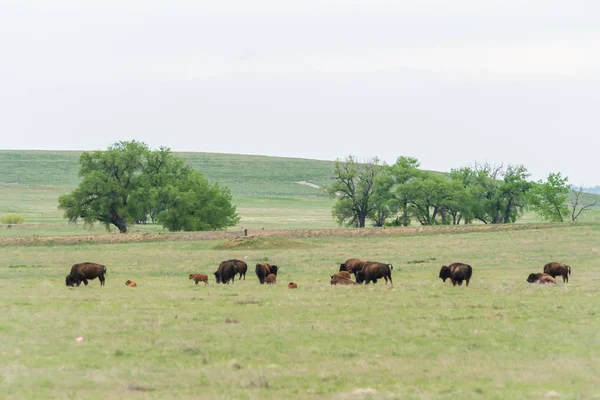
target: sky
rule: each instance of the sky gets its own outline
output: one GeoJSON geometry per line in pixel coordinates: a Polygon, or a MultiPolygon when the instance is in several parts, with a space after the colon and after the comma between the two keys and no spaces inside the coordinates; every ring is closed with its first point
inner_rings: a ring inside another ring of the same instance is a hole
{"type": "Polygon", "coordinates": [[[562,172],[572,185],[600,186],[596,157],[600,149],[600,24],[600,2],[589,0],[290,0],[218,0],[0,0],[0,149],[98,150],[120,140],[141,140],[153,148],[165,145],[175,151],[253,154],[328,160],[343,159],[350,154],[364,161],[376,156],[390,164],[401,156],[417,157],[423,169],[443,171],[479,163],[525,165],[534,180],[545,179],[550,172],[562,172]]]}

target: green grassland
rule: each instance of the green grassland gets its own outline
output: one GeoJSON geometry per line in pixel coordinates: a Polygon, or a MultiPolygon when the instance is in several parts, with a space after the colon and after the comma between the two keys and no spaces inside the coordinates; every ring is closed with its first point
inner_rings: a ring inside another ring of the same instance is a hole
{"type": "Polygon", "coordinates": [[[548,229],[520,229],[448,234],[443,227],[425,234],[381,237],[279,238],[251,238],[236,245],[215,240],[157,242],[153,243],[3,246],[0,267],[0,398],[128,399],[157,398],[200,399],[518,399],[541,399],[555,391],[564,399],[600,398],[600,268],[600,227],[594,223],[575,226],[548,225],[548,229]],[[392,287],[380,281],[375,286],[331,287],[328,277],[350,255],[394,264],[392,287]],[[190,273],[212,273],[221,259],[245,258],[250,266],[246,280],[227,285],[195,285],[187,278],[190,273]],[[104,263],[108,270],[105,288],[95,279],[88,287],[66,288],[64,279],[72,263],[87,260],[104,263]],[[573,267],[570,283],[551,286],[529,285],[525,280],[529,272],[537,272],[550,260],[565,261],[573,267]],[[455,287],[436,278],[441,264],[456,261],[470,262],[475,272],[469,287],[455,287]],[[251,267],[259,260],[267,260],[281,266],[277,286],[259,285],[251,267]],[[139,283],[136,289],[123,285],[128,278],[139,283]],[[288,281],[298,282],[298,290],[287,290],[288,281]]]}

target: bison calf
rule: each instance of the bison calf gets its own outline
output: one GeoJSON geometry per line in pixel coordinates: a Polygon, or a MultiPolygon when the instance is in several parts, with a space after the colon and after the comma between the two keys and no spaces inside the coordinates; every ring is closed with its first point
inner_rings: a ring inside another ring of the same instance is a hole
{"type": "Polygon", "coordinates": [[[137,286],[136,282],[129,280],[128,279],[125,283],[126,286],[131,287],[137,287],[137,286]]]}
{"type": "Polygon", "coordinates": [[[275,274],[271,273],[265,277],[265,283],[268,284],[275,284],[277,276],[275,274]]]}
{"type": "Polygon", "coordinates": [[[89,262],[85,262],[79,263],[73,265],[71,269],[70,273],[66,278],[66,286],[75,286],[79,287],[82,281],[87,287],[88,283],[88,280],[92,280],[98,277],[102,286],[104,286],[105,280],[105,275],[107,271],[105,266],[100,264],[89,262]]]}
{"type": "Polygon", "coordinates": [[[338,275],[348,279],[351,279],[351,273],[348,271],[341,271],[336,274],[338,275]]]}
{"type": "Polygon", "coordinates": [[[550,262],[545,265],[543,271],[544,273],[549,275],[554,278],[557,276],[562,276],[564,283],[568,283],[568,278],[571,273],[571,267],[565,264],[556,262],[550,262]]]}
{"type": "Polygon", "coordinates": [[[289,282],[288,287],[288,289],[293,289],[298,288],[297,284],[293,282],[289,282]]]}
{"type": "Polygon", "coordinates": [[[450,278],[453,285],[454,286],[458,285],[461,286],[463,281],[465,281],[468,288],[470,277],[471,279],[472,274],[472,268],[470,265],[462,263],[454,263],[447,266],[444,264],[440,270],[439,277],[445,282],[447,278],[450,278]]]}
{"type": "Polygon", "coordinates": [[[330,280],[331,285],[353,285],[357,283],[352,280],[344,277],[338,274],[334,274],[336,275],[331,275],[331,282],[330,280]]]}
{"type": "Polygon", "coordinates": [[[555,284],[556,282],[555,278],[550,275],[543,273],[533,273],[528,276],[527,281],[527,282],[531,283],[548,284],[555,284]]]}
{"type": "Polygon", "coordinates": [[[189,277],[190,280],[194,280],[195,284],[197,285],[200,280],[206,284],[208,284],[208,275],[204,274],[190,274],[189,277]]]}

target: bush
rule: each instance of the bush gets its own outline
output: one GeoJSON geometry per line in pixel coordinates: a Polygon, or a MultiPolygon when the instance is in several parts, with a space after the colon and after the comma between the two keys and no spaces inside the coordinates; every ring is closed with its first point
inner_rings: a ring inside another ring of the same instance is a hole
{"type": "Polygon", "coordinates": [[[25,222],[25,218],[22,215],[14,213],[9,213],[11,214],[6,214],[2,216],[1,223],[4,224],[21,224],[25,222]]]}

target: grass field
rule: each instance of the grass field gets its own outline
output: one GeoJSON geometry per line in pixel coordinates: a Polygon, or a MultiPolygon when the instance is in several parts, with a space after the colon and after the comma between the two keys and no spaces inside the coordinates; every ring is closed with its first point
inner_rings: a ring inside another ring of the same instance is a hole
{"type": "Polygon", "coordinates": [[[238,246],[218,240],[170,241],[147,243],[3,246],[0,267],[0,335],[0,398],[129,399],[145,398],[210,399],[438,399],[539,399],[558,393],[561,399],[600,399],[600,327],[598,286],[600,282],[600,225],[588,225],[447,234],[443,227],[416,235],[377,237],[282,238],[252,238],[238,246]],[[394,288],[382,284],[351,287],[331,287],[328,276],[350,255],[394,264],[394,288]],[[246,258],[250,267],[247,280],[228,285],[195,285],[186,278],[191,272],[211,273],[221,259],[246,258]],[[67,288],[63,281],[72,263],[85,260],[106,263],[108,270],[106,287],[93,280],[88,287],[67,288]],[[570,283],[544,287],[526,284],[525,278],[551,260],[568,262],[573,271],[570,283]],[[469,262],[475,270],[470,287],[455,287],[436,278],[441,264],[456,261],[469,262]],[[251,265],[265,259],[281,267],[277,286],[259,286],[251,265]],[[125,279],[136,280],[138,289],[124,286],[125,279]],[[287,290],[288,281],[298,282],[298,290],[287,290]]]}

